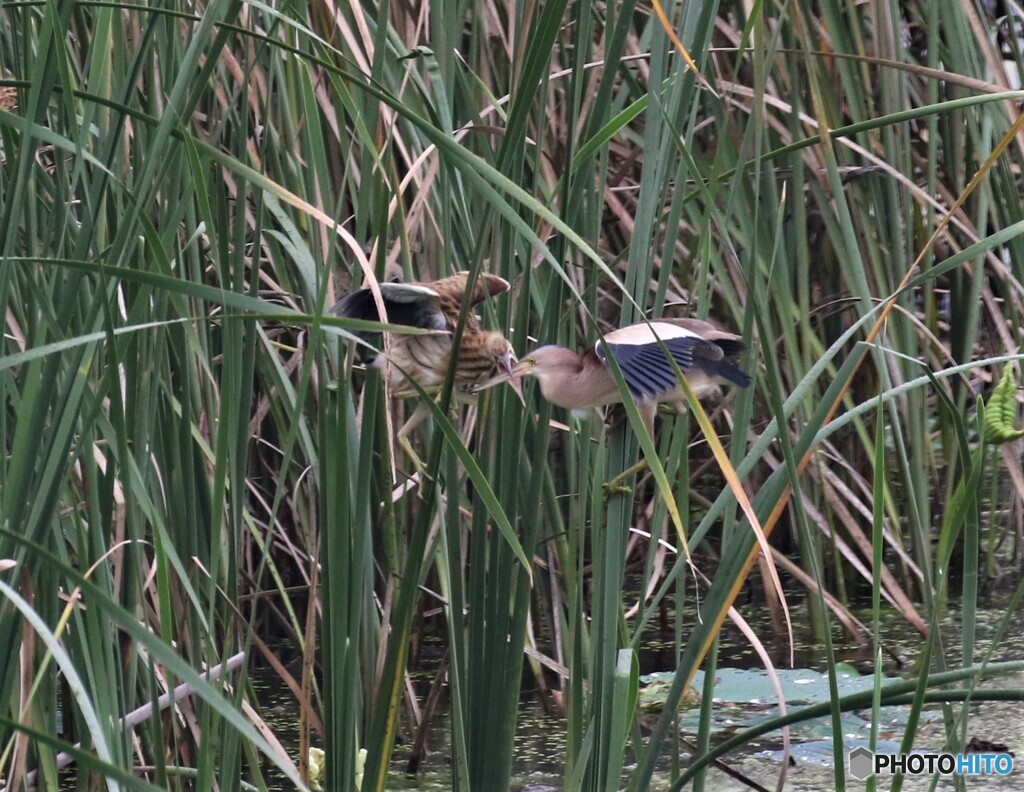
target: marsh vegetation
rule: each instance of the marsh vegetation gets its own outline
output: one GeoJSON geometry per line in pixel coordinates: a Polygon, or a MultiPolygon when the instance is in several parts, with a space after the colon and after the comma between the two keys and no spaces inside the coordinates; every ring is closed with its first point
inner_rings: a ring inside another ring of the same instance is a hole
{"type": "MultiPolygon", "coordinates": [[[[787,634],[797,605],[821,647],[817,670],[835,671],[834,633],[868,648],[880,683],[889,654],[879,621],[894,612],[919,647],[899,684],[874,687],[867,711],[875,724],[892,701],[912,704],[901,745],[911,747],[923,706],[937,702],[949,751],[967,745],[971,704],[994,694],[995,657],[1019,606],[1024,475],[1015,429],[1024,289],[1020,8],[1007,2],[573,3],[271,3],[126,4],[25,0],[0,7],[0,299],[4,308],[0,481],[0,771],[8,789],[58,789],[61,764],[70,789],[268,789],[271,771],[306,789],[310,746],[325,749],[325,790],[364,789],[383,789],[398,739],[417,747],[440,700],[447,709],[452,786],[463,791],[508,788],[523,681],[558,724],[564,788],[646,790],[654,775],[704,788],[714,698],[702,696],[695,734],[678,726],[678,705],[698,669],[715,678],[718,636],[738,596],[754,597],[771,624],[748,635],[753,650],[787,634]],[[467,406],[443,386],[436,398],[385,399],[379,376],[356,366],[356,321],[328,315],[336,298],[374,279],[432,280],[460,270],[501,275],[513,289],[481,305],[481,326],[504,333],[520,356],[541,342],[582,348],[612,329],[658,316],[710,317],[744,338],[753,386],[660,419],[650,440],[632,405],[581,421],[527,390],[525,407],[504,387],[467,406]],[[669,687],[658,713],[637,710],[639,646],[654,627],[668,644],[669,687]],[[283,749],[250,681],[255,670],[291,696],[298,748],[283,749]],[[435,405],[413,442],[425,468],[417,473],[393,442],[393,429],[419,403],[435,405]],[[444,637],[426,695],[409,683],[428,628],[444,637]],[[977,605],[990,586],[1009,591],[1001,624],[978,638],[977,605]],[[983,410],[1006,371],[996,427],[986,435],[983,410]],[[957,601],[956,642],[937,628],[957,601]],[[649,467],[606,487],[642,457],[649,467]]],[[[835,788],[844,787],[842,710],[854,703],[831,695],[835,788]]]]}

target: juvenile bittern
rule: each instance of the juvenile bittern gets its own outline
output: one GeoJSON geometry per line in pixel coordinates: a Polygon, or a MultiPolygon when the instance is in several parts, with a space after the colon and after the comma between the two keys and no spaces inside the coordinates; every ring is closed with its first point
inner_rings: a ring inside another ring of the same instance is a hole
{"type": "MultiPolygon", "coordinates": [[[[388,356],[377,355],[367,364],[384,371],[392,388],[402,387],[407,379],[412,379],[425,389],[436,388],[444,382],[453,349],[453,336],[464,300],[468,299],[470,308],[487,298],[509,290],[511,284],[496,275],[482,274],[476,280],[472,294],[467,295],[468,272],[461,272],[438,281],[421,283],[381,282],[379,286],[389,324],[415,327],[436,332],[420,335],[389,333],[388,356]]],[[[496,373],[510,375],[517,360],[511,345],[501,333],[482,330],[471,309],[467,314],[459,347],[456,353],[454,377],[456,386],[463,388],[479,382],[496,373]]],[[[369,287],[351,293],[337,302],[331,310],[337,316],[383,322],[369,287]]],[[[429,413],[428,405],[420,404],[399,431],[397,437],[412,459],[416,460],[407,439],[409,434],[429,413]]],[[[520,387],[515,391],[522,398],[520,387]]]]}
{"type": "Polygon", "coordinates": [[[580,354],[563,347],[548,345],[532,351],[508,372],[502,372],[478,386],[477,390],[525,376],[536,377],[544,398],[558,406],[573,410],[584,410],[622,402],[622,396],[608,364],[608,355],[613,357],[636,404],[649,434],[653,435],[653,420],[659,402],[685,402],[685,396],[667,351],[699,399],[716,391],[719,383],[728,382],[741,387],[750,386],[751,378],[733,362],[746,349],[739,336],[719,330],[710,323],[694,319],[658,319],[625,327],[607,334],[591,348],[580,354]]]}

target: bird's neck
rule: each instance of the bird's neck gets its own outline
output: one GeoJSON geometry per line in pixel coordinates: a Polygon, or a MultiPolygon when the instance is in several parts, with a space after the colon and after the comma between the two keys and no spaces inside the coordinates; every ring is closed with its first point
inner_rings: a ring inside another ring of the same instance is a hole
{"type": "Polygon", "coordinates": [[[541,382],[541,390],[545,397],[554,404],[571,409],[585,409],[599,407],[620,401],[615,381],[609,376],[604,364],[591,349],[579,357],[576,370],[568,372],[568,376],[560,376],[541,382]]]}

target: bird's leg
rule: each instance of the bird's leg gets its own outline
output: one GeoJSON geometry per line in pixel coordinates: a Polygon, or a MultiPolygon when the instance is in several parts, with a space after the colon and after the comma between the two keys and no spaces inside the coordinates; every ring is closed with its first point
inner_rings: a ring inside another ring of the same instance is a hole
{"type": "MultiPolygon", "coordinates": [[[[607,499],[610,495],[627,493],[631,490],[622,483],[650,466],[645,458],[641,458],[639,461],[617,475],[611,480],[601,486],[607,499]]],[[[655,414],[657,409],[657,402],[636,404],[648,436],[653,442],[654,438],[653,426],[655,414]]]]}
{"type": "MultiPolygon", "coordinates": [[[[412,432],[428,418],[431,412],[430,407],[424,402],[420,401],[410,416],[396,434],[396,441],[419,473],[423,473],[426,469],[426,465],[414,450],[412,446],[410,437],[412,432]]],[[[453,393],[451,409],[457,409],[457,402],[466,400],[475,401],[470,397],[462,395],[456,389],[453,393]]],[[[435,398],[439,398],[439,392],[435,398]]]]}
{"type": "Polygon", "coordinates": [[[657,410],[657,402],[646,402],[637,405],[638,410],[649,438],[654,442],[654,420],[657,410]]]}
{"type": "MultiPolygon", "coordinates": [[[[428,406],[421,401],[410,416],[395,434],[397,443],[413,466],[414,470],[404,481],[392,490],[392,503],[396,502],[422,482],[426,477],[426,465],[412,447],[410,436],[412,431],[421,424],[430,411],[428,406]]],[[[422,497],[422,489],[419,496],[422,497]]]]}
{"type": "MultiPolygon", "coordinates": [[[[420,401],[410,416],[396,434],[396,441],[420,475],[426,471],[426,465],[412,447],[410,436],[413,430],[423,423],[431,412],[429,405],[424,402],[420,401]]],[[[453,417],[457,415],[458,403],[465,403],[475,404],[478,400],[474,395],[455,388],[452,393],[450,408],[453,417]]],[[[429,388],[428,392],[438,391],[435,395],[435,400],[440,398],[439,388],[429,388]]]]}
{"type": "Polygon", "coordinates": [[[417,472],[421,473],[427,468],[425,464],[414,450],[408,437],[404,435],[399,435],[397,439],[399,446],[413,465],[417,472]]]}
{"type": "Polygon", "coordinates": [[[425,471],[426,466],[414,450],[409,437],[412,431],[422,423],[430,415],[430,409],[426,404],[420,403],[396,434],[396,441],[419,473],[425,471]]]}

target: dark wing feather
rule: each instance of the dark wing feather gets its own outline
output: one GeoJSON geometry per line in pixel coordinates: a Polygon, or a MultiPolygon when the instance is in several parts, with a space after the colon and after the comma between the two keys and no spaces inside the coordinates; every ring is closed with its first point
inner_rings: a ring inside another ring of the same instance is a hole
{"type": "Polygon", "coordinates": [[[720,377],[740,387],[748,387],[752,382],[751,377],[734,363],[728,360],[722,360],[718,361],[702,361],[697,363],[695,367],[709,375],[720,377]]]}
{"type": "Polygon", "coordinates": [[[671,324],[700,336],[704,341],[709,342],[706,346],[695,348],[695,358],[705,357],[711,360],[720,360],[724,358],[736,358],[746,351],[746,346],[738,335],[721,330],[711,322],[690,318],[674,318],[664,317],[656,320],[657,322],[671,324]]]}
{"type": "Polygon", "coordinates": [[[606,360],[605,346],[613,355],[627,385],[635,398],[647,400],[655,398],[676,388],[678,384],[674,369],[665,353],[665,348],[683,373],[694,367],[695,349],[709,343],[697,337],[681,337],[663,340],[664,348],[656,341],[644,344],[598,344],[597,351],[602,360],[606,360]]]}
{"type": "Polygon", "coordinates": [[[679,367],[684,373],[693,367],[697,357],[704,349],[714,346],[699,338],[684,337],[680,338],[667,339],[664,343],[679,367]]]}
{"type": "Polygon", "coordinates": [[[675,350],[674,343],[678,341],[687,341],[691,339],[673,339],[666,343],[684,374],[690,367],[708,375],[722,378],[740,387],[747,387],[752,383],[751,378],[730,359],[742,353],[746,347],[739,339],[716,339],[712,341],[700,341],[696,344],[692,344],[686,352],[686,365],[675,350]]]}
{"type": "Polygon", "coordinates": [[[655,344],[651,343],[638,349],[631,362],[631,368],[640,370],[647,381],[653,383],[653,387],[649,388],[644,394],[648,397],[655,397],[663,393],[674,389],[677,384],[674,372],[663,350],[655,344]]]}
{"type": "MultiPolygon", "coordinates": [[[[684,357],[680,357],[677,351],[673,351],[673,356],[684,373],[689,369],[696,370],[713,377],[719,377],[741,387],[748,387],[753,380],[735,363],[747,348],[741,337],[721,330],[709,322],[690,318],[660,318],[655,323],[665,323],[677,326],[699,337],[696,343],[683,343],[683,351],[684,357]],[[686,357],[687,352],[692,356],[686,357]]],[[[674,338],[665,342],[668,349],[673,349],[674,338]]],[[[688,342],[689,338],[677,339],[688,342]]]]}
{"type": "MultiPolygon", "coordinates": [[[[446,325],[444,317],[440,310],[440,303],[437,293],[426,287],[415,284],[393,283],[379,283],[380,289],[390,324],[400,325],[435,330],[446,330],[446,325]]],[[[337,316],[374,321],[382,321],[370,288],[364,288],[353,292],[338,301],[330,311],[337,316]]]]}
{"type": "MultiPolygon", "coordinates": [[[[650,368],[637,359],[633,359],[624,364],[620,364],[619,368],[628,387],[634,398],[645,399],[652,398],[664,390],[665,384],[658,370],[650,368]]],[[[618,356],[615,357],[618,363],[618,356]]]]}
{"type": "Polygon", "coordinates": [[[733,362],[746,350],[746,346],[739,338],[718,338],[708,342],[704,347],[695,348],[693,362],[695,368],[709,375],[722,378],[740,387],[748,387],[752,381],[750,377],[733,362]],[[714,347],[717,352],[713,354],[706,354],[706,347],[714,347]]]}
{"type": "Polygon", "coordinates": [[[731,358],[739,357],[747,348],[741,339],[737,338],[717,338],[708,340],[710,347],[716,348],[721,351],[710,356],[718,360],[722,357],[731,358]]]}

